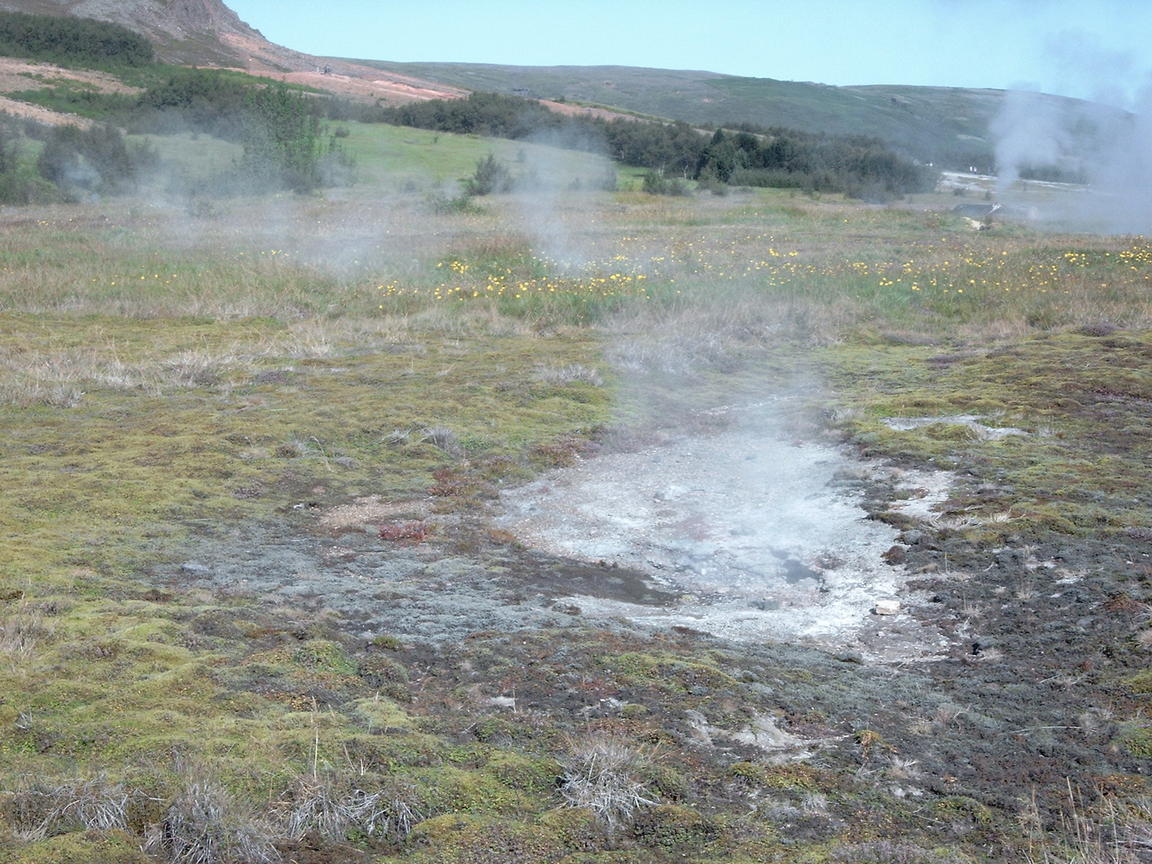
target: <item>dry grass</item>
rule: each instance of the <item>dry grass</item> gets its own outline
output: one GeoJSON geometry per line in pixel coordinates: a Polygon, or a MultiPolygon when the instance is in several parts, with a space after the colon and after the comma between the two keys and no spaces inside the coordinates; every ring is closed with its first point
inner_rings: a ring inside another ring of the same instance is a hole
{"type": "Polygon", "coordinates": [[[44,624],[42,614],[22,600],[16,607],[0,615],[0,655],[8,657],[11,664],[18,665],[32,656],[37,646],[52,630],[44,624]]]}
{"type": "Polygon", "coordinates": [[[289,800],[280,805],[279,821],[286,836],[298,840],[313,834],[331,840],[343,840],[352,830],[373,838],[402,839],[410,834],[414,825],[423,819],[419,802],[413,789],[397,784],[374,789],[362,788],[354,779],[309,776],[297,779],[289,800]]]}
{"type": "Polygon", "coordinates": [[[1067,788],[1067,805],[1056,831],[1045,831],[1035,800],[1029,800],[1020,813],[1019,822],[1027,832],[1028,845],[1025,860],[1028,864],[1140,864],[1147,861],[1152,850],[1152,799],[1145,796],[1125,801],[1105,799],[1090,807],[1082,799],[1069,781],[1067,788]]]}
{"type": "Polygon", "coordinates": [[[514,201],[497,202],[480,218],[436,217],[410,196],[383,200],[229,201],[212,220],[190,220],[181,209],[116,203],[99,210],[44,208],[20,213],[20,226],[2,244],[11,262],[0,276],[0,311],[37,315],[96,315],[135,319],[198,317],[230,321],[264,317],[288,323],[303,356],[326,356],[342,343],[422,332],[519,330],[608,321],[615,332],[643,337],[619,358],[628,364],[720,363],[741,345],[783,338],[826,344],[881,323],[885,332],[1000,342],[1054,329],[1150,326],[1152,303],[1143,287],[1152,252],[1138,239],[987,232],[978,236],[953,231],[934,214],[865,210],[833,203],[763,206],[759,197],[716,201],[653,202],[633,195],[612,210],[593,195],[555,205],[555,219],[526,218],[514,201]]]}
{"type": "Polygon", "coordinates": [[[590,809],[608,832],[615,833],[627,826],[641,808],[653,806],[658,803],[648,792],[644,784],[635,776],[647,761],[642,753],[623,739],[605,735],[591,735],[572,743],[568,757],[563,763],[565,771],[560,792],[566,806],[590,809]]]}
{"type": "Polygon", "coordinates": [[[603,386],[603,378],[598,371],[583,364],[572,364],[565,366],[541,366],[537,368],[534,378],[539,382],[555,386],[561,386],[573,383],[586,383],[596,387],[603,386]]]}
{"type": "Polygon", "coordinates": [[[15,789],[4,794],[5,810],[19,840],[32,841],[77,830],[124,830],[127,826],[131,795],[125,787],[101,777],[87,779],[75,778],[57,781],[24,777],[18,782],[15,789]]]}
{"type": "Polygon", "coordinates": [[[203,345],[164,352],[158,345],[126,348],[113,339],[85,345],[41,345],[32,347],[19,343],[0,345],[0,403],[22,407],[38,405],[65,408],[75,407],[90,390],[134,391],[158,397],[174,390],[217,386],[231,377],[250,375],[270,359],[307,359],[328,357],[336,352],[335,342],[346,334],[335,328],[311,323],[294,326],[281,333],[269,333],[256,329],[247,340],[218,345],[203,345]]]}
{"type": "Polygon", "coordinates": [[[224,787],[209,779],[190,779],[183,790],[169,805],[161,823],[154,827],[147,844],[149,853],[165,855],[173,864],[273,864],[281,859],[270,839],[275,836],[270,825],[248,808],[241,805],[224,787]]]}

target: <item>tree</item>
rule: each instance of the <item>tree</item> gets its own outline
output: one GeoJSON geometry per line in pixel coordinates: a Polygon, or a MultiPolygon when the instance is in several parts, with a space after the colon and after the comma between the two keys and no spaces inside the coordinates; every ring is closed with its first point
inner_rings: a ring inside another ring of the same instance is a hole
{"type": "Polygon", "coordinates": [[[513,178],[508,168],[492,154],[490,154],[478,161],[474,174],[464,182],[467,194],[475,196],[482,196],[494,193],[501,193],[511,191],[513,184],[513,178]]]}
{"type": "Polygon", "coordinates": [[[278,186],[300,192],[314,191],[321,183],[321,163],[323,152],[320,121],[303,95],[295,94],[282,87],[275,86],[248,92],[247,97],[246,126],[242,136],[243,152],[241,166],[249,177],[260,185],[278,186]]]}
{"type": "Polygon", "coordinates": [[[119,130],[109,126],[96,126],[86,130],[71,126],[59,126],[49,133],[37,162],[37,169],[41,176],[54,183],[67,194],[85,196],[117,194],[131,190],[141,175],[156,159],[154,152],[144,147],[129,148],[119,130]]]}

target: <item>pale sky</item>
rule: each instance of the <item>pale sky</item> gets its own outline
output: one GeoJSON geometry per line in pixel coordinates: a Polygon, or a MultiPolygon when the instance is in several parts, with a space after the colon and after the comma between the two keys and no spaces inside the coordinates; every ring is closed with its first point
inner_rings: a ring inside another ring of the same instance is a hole
{"type": "Polygon", "coordinates": [[[554,3],[519,0],[442,0],[430,3],[335,0],[322,4],[300,0],[224,0],[240,17],[273,41],[311,54],[382,60],[476,62],[522,65],[621,65],[704,70],[747,76],[841,84],[904,84],[1007,88],[1024,87],[1127,105],[1152,81],[1152,0],[804,0],[669,0],[641,3],[618,0],[554,3]]]}

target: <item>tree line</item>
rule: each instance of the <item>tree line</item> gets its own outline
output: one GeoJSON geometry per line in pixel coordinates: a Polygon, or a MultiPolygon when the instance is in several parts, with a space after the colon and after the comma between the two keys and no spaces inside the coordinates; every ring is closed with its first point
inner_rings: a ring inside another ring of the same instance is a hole
{"type": "MultiPolygon", "coordinates": [[[[924,166],[898,153],[878,139],[859,136],[821,135],[783,128],[759,128],[743,124],[730,131],[718,127],[710,135],[686,124],[622,118],[568,117],[552,112],[534,100],[491,93],[474,93],[463,99],[430,101],[380,109],[360,119],[374,119],[395,124],[441,131],[518,139],[538,138],[570,148],[604,152],[618,162],[650,169],[655,177],[691,179],[708,186],[727,185],[768,186],[843,193],[853,197],[883,200],[931,188],[934,178],[924,166]]],[[[661,185],[653,180],[647,186],[656,190],[661,185]]]]}

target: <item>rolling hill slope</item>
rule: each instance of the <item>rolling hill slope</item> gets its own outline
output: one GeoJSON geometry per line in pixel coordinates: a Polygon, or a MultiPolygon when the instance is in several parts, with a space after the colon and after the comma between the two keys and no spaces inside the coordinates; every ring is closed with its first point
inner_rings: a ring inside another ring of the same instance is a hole
{"type": "MultiPolygon", "coordinates": [[[[819,132],[876,136],[914,157],[963,169],[971,165],[990,169],[993,147],[988,131],[1004,100],[1004,90],[879,85],[846,87],[724,75],[705,71],[665,70],[612,66],[590,67],[521,67],[479,64],[358,62],[388,71],[422,77],[462,88],[599,104],[696,124],[730,124],[744,122],[819,132]]],[[[1089,104],[1058,96],[1039,96],[1057,112],[1075,111],[1089,104]]]]}
{"type": "MultiPolygon", "coordinates": [[[[459,97],[474,89],[563,101],[573,111],[577,102],[702,125],[751,124],[788,127],[810,132],[874,136],[912,157],[946,168],[992,170],[994,145],[988,129],[1004,103],[1005,91],[938,87],[880,86],[839,87],[813,83],[733,76],[704,71],[651,69],[613,66],[524,67],[452,63],[417,63],[319,58],[271,43],[220,0],[0,0],[0,10],[92,17],[121,24],[149,36],[162,60],[190,65],[228,66],[310,87],[360,101],[393,104],[430,99],[459,97]]],[[[1111,109],[1057,96],[1037,96],[1047,114],[1100,117],[1111,109]]],[[[1067,123],[1081,137],[1070,150],[1091,153],[1093,123],[1067,123]]]]}

